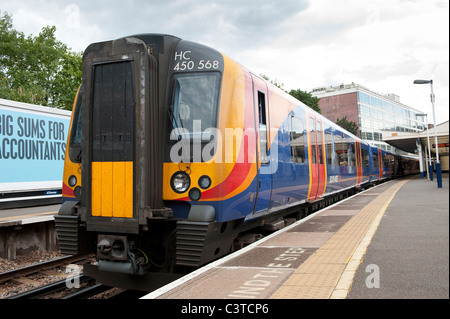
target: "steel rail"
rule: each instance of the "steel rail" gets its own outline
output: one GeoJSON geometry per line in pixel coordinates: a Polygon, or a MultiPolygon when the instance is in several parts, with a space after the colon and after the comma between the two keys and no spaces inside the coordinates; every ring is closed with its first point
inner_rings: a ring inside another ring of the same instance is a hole
{"type": "MultiPolygon", "coordinates": [[[[53,293],[61,291],[67,288],[67,280],[63,279],[53,283],[49,284],[21,293],[9,297],[6,299],[39,299],[53,293]]],[[[83,282],[87,281],[92,278],[81,275],[79,277],[79,282],[83,282]]]]}
{"type": "Polygon", "coordinates": [[[34,264],[29,266],[0,273],[0,283],[22,276],[25,276],[31,274],[36,273],[42,270],[57,267],[66,264],[82,260],[88,257],[90,255],[78,255],[72,256],[62,257],[48,261],[34,264]]]}

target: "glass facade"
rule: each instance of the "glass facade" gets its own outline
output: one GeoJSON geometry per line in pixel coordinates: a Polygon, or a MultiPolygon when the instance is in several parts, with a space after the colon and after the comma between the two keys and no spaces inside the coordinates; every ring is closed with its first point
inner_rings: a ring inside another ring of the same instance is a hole
{"type": "Polygon", "coordinates": [[[394,132],[419,132],[425,129],[426,125],[423,121],[423,114],[417,111],[385,98],[381,98],[358,90],[357,93],[359,125],[360,133],[361,138],[366,140],[370,143],[388,151],[395,151],[395,149],[382,141],[384,132],[389,131],[389,136],[394,132]]]}
{"type": "Polygon", "coordinates": [[[344,116],[348,118],[356,118],[354,113],[357,107],[357,118],[359,129],[359,136],[371,144],[391,152],[402,152],[382,141],[384,137],[391,136],[397,132],[406,132],[418,132],[422,131],[426,128],[425,119],[425,115],[419,111],[400,103],[398,95],[392,94],[383,95],[372,91],[359,84],[353,83],[327,87],[319,87],[312,90],[311,94],[320,99],[319,104],[323,114],[333,121],[337,118],[344,116]],[[339,96],[339,98],[329,98],[339,96]]]}

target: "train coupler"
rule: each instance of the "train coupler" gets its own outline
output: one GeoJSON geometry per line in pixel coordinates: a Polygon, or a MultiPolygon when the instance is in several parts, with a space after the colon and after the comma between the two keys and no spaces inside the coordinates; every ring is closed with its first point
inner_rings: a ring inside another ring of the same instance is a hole
{"type": "Polygon", "coordinates": [[[136,275],[143,275],[144,273],[143,265],[145,264],[145,258],[136,256],[132,251],[132,244],[128,241],[126,236],[110,235],[99,235],[98,238],[97,250],[98,266],[99,270],[113,272],[136,275]]]}

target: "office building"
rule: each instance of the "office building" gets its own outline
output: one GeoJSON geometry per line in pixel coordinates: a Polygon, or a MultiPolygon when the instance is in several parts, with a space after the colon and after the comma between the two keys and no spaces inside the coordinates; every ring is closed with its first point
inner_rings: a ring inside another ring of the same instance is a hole
{"type": "Polygon", "coordinates": [[[398,132],[418,132],[423,131],[426,127],[424,114],[421,112],[401,103],[398,95],[392,94],[382,94],[374,92],[359,84],[352,83],[331,87],[322,87],[314,89],[311,93],[314,96],[319,98],[319,105],[322,115],[335,122],[339,118],[346,117],[348,121],[354,121],[358,126],[358,130],[357,135],[371,144],[392,152],[402,153],[402,151],[396,149],[383,141],[383,136],[402,135],[398,132]]]}

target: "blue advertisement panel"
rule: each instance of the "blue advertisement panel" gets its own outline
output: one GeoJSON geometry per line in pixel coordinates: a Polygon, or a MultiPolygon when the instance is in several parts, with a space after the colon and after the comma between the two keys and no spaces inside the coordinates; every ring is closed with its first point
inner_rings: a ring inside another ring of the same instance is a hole
{"type": "Polygon", "coordinates": [[[31,112],[19,112],[0,108],[0,183],[40,182],[43,181],[55,181],[62,180],[67,135],[69,130],[70,118],[62,116],[54,115],[49,116],[31,112]]]}

